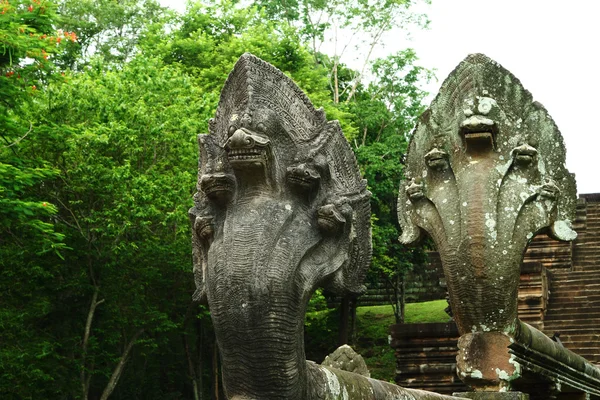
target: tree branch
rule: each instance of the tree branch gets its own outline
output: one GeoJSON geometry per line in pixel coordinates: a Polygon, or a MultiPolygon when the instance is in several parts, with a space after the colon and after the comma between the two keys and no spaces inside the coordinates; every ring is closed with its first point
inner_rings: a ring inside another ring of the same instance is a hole
{"type": "Polygon", "coordinates": [[[82,388],[82,394],[84,399],[87,400],[88,396],[90,379],[91,375],[86,376],[86,364],[87,348],[89,341],[92,323],[96,307],[101,304],[106,300],[104,299],[97,301],[99,291],[99,287],[96,286],[94,292],[88,313],[85,327],[83,340],[82,345],[82,366],[81,370],[80,377],[82,388]]]}
{"type": "Polygon", "coordinates": [[[141,328],[136,332],[126,346],[123,353],[108,382],[101,396],[100,400],[107,400],[114,390],[119,380],[130,353],[133,347],[139,336],[143,333],[145,329],[141,328]]]}
{"type": "Polygon", "coordinates": [[[3,146],[6,148],[8,148],[18,143],[24,139],[32,130],[32,124],[30,121],[30,126],[28,131],[21,137],[15,141],[8,145],[3,146]]]}

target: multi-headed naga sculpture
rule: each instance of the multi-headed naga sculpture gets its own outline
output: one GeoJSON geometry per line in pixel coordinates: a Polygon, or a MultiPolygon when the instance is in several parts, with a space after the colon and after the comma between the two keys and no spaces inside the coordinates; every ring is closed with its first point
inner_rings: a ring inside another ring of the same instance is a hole
{"type": "Polygon", "coordinates": [[[360,375],[314,364],[305,360],[303,334],[305,311],[309,300],[316,287],[324,286],[335,292],[359,294],[363,289],[362,281],[370,262],[371,248],[369,192],[360,176],[355,158],[336,121],[328,123],[322,110],[316,110],[299,88],[279,70],[252,55],[246,54],[240,58],[224,85],[215,118],[209,124],[210,134],[198,136],[201,153],[197,194],[190,215],[193,226],[194,273],[197,287],[195,299],[208,301],[222,360],[223,385],[228,399],[285,399],[289,400],[332,399],[376,399],[445,398],[437,395],[407,390],[360,375]]]}
{"type": "Polygon", "coordinates": [[[511,381],[522,375],[517,357],[508,355],[508,345],[516,347],[529,337],[527,345],[541,354],[552,353],[561,360],[575,355],[556,345],[540,333],[517,319],[517,295],[522,257],[530,240],[541,231],[558,240],[569,241],[576,237],[570,222],[575,215],[576,191],[574,176],[565,169],[565,150],[560,132],[542,105],[533,101],[532,96],[511,73],[484,55],[476,54],[468,57],[449,75],[430,107],[420,118],[409,145],[404,181],[401,185],[398,203],[398,216],[403,231],[400,241],[412,244],[425,234],[431,237],[440,254],[448,286],[451,307],[460,333],[458,367],[461,378],[481,390],[510,390],[511,381]]]}

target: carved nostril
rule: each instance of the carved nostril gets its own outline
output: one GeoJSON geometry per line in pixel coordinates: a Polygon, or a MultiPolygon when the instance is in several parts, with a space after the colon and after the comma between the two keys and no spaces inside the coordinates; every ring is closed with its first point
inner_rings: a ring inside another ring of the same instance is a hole
{"type": "Polygon", "coordinates": [[[307,170],[304,171],[305,176],[307,176],[307,178],[310,174],[311,173],[307,170]]]}
{"type": "Polygon", "coordinates": [[[242,129],[237,129],[234,133],[229,140],[229,145],[232,147],[242,148],[245,147],[253,147],[255,143],[252,137],[244,132],[242,129]]]}

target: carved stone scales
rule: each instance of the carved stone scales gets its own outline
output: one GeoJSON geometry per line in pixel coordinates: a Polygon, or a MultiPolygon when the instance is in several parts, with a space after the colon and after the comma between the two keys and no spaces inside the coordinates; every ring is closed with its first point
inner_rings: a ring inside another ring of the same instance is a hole
{"type": "Polygon", "coordinates": [[[355,399],[446,398],[432,393],[421,398],[420,392],[407,390],[357,374],[317,365],[305,360],[303,341],[304,316],[309,299],[317,287],[324,286],[335,292],[357,294],[363,290],[362,281],[370,262],[371,246],[369,193],[359,171],[353,154],[336,121],[328,122],[322,110],[317,110],[291,79],[269,64],[249,54],[240,58],[224,85],[215,118],[209,124],[210,135],[199,135],[200,155],[198,189],[190,216],[193,227],[194,272],[197,288],[195,299],[208,301],[222,360],[223,383],[227,399],[355,399]]]}

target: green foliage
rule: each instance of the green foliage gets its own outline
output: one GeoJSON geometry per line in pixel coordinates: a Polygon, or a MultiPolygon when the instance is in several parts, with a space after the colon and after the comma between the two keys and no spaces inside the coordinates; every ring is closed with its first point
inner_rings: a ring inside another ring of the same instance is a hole
{"type": "Polygon", "coordinates": [[[156,0],[58,0],[63,29],[76,33],[78,40],[69,44],[64,52],[60,54],[56,62],[61,67],[69,69],[82,69],[88,65],[92,56],[99,57],[108,65],[119,66],[133,57],[137,50],[138,43],[151,28],[155,24],[160,26],[164,22],[174,17],[172,12],[160,6],[156,0]]]}
{"type": "Polygon", "coordinates": [[[46,179],[55,175],[56,171],[49,168],[37,168],[23,167],[19,168],[10,164],[0,163],[0,228],[3,233],[0,243],[0,264],[7,265],[11,258],[25,255],[26,252],[33,251],[38,255],[53,251],[58,255],[60,250],[65,248],[62,234],[55,232],[53,224],[48,219],[58,211],[53,204],[28,197],[25,193],[32,187],[38,185],[46,179]]]}
{"type": "MultiPolygon", "coordinates": [[[[351,344],[355,350],[363,356],[373,378],[393,382],[396,363],[394,351],[389,344],[389,328],[395,321],[394,311],[391,305],[386,306],[380,306],[358,307],[356,311],[356,321],[355,342],[351,344]]],[[[305,338],[307,359],[320,362],[337,347],[339,314],[338,310],[329,309],[325,310],[307,313],[305,325],[305,338]]],[[[447,322],[451,319],[444,311],[447,303],[444,299],[421,303],[411,303],[406,305],[406,323],[424,323],[447,322]]]]}
{"type": "Polygon", "coordinates": [[[196,78],[195,84],[199,86],[205,94],[215,95],[215,105],[225,79],[240,55],[248,51],[276,66],[295,80],[316,104],[329,103],[328,81],[325,70],[315,66],[311,55],[303,45],[295,30],[277,20],[268,20],[264,14],[255,8],[240,8],[229,2],[223,2],[213,6],[206,6],[200,3],[193,3],[182,18],[180,29],[174,32],[169,40],[157,43],[154,39],[149,38],[144,49],[147,54],[156,54],[163,58],[166,63],[177,63],[182,65],[188,73],[196,78]]]}
{"type": "MultiPolygon", "coordinates": [[[[410,303],[406,305],[406,318],[405,323],[409,324],[418,323],[429,323],[448,322],[451,318],[446,314],[445,309],[448,305],[446,300],[435,300],[433,301],[414,303],[410,303]]],[[[378,325],[380,326],[379,331],[369,333],[369,336],[387,337],[389,326],[395,323],[393,316],[393,308],[389,305],[383,306],[357,307],[357,320],[362,322],[365,328],[369,328],[369,321],[379,321],[378,325]]]]}
{"type": "MultiPolygon", "coordinates": [[[[189,226],[187,214],[196,179],[197,151],[195,138],[209,112],[200,92],[177,66],[165,66],[158,60],[139,58],[131,61],[120,71],[107,72],[98,64],[86,74],[75,77],[68,89],[49,90],[47,99],[31,112],[44,116],[42,134],[46,140],[32,145],[29,151],[56,160],[61,173],[60,179],[47,186],[49,196],[53,196],[61,206],[57,217],[63,227],[67,242],[74,250],[65,257],[68,265],[84,264],[87,270],[84,278],[74,270],[71,278],[84,294],[97,289],[105,304],[100,305],[92,329],[93,335],[91,345],[81,362],[95,382],[105,380],[110,375],[123,348],[134,334],[142,328],[145,332],[138,344],[146,357],[151,357],[168,338],[167,334],[180,326],[192,292],[189,270],[189,226]]],[[[79,299],[80,310],[86,312],[90,299],[86,296],[79,299]]],[[[86,320],[84,312],[80,318],[81,323],[86,320]]]]}
{"type": "MultiPolygon", "coordinates": [[[[391,306],[376,306],[372,307],[359,307],[357,311],[356,346],[355,350],[364,357],[373,378],[394,382],[396,363],[396,357],[393,350],[389,344],[389,326],[396,323],[395,312],[391,306]]],[[[447,322],[451,320],[444,310],[447,305],[446,300],[406,304],[406,310],[405,323],[424,323],[447,322]]]]}
{"type": "Polygon", "coordinates": [[[24,117],[24,110],[38,98],[48,82],[54,80],[51,58],[71,37],[55,31],[56,14],[54,4],[48,1],[4,1],[0,2],[0,40],[2,44],[0,51],[0,122],[0,237],[0,329],[0,398],[30,398],[33,389],[42,398],[51,398],[70,385],[56,382],[55,376],[64,372],[72,363],[59,352],[63,344],[57,339],[62,329],[50,330],[46,322],[64,314],[66,309],[54,301],[53,285],[61,276],[61,256],[68,248],[63,241],[64,235],[55,229],[56,207],[48,196],[40,195],[37,190],[58,175],[58,170],[44,160],[27,158],[23,153],[23,143],[37,139],[36,120],[24,117]],[[52,370],[44,368],[40,364],[52,364],[52,370]]]}
{"type": "MultiPolygon", "coordinates": [[[[155,0],[99,1],[59,1],[58,9],[48,0],[18,1],[0,1],[0,73],[0,147],[0,286],[7,289],[0,292],[0,398],[97,398],[108,394],[109,380],[117,371],[123,375],[111,397],[133,399],[193,398],[192,380],[209,375],[213,343],[206,311],[190,304],[193,282],[191,275],[190,226],[187,215],[195,189],[197,161],[196,134],[207,132],[207,121],[214,113],[223,82],[241,53],[252,52],[290,75],[316,105],[324,107],[329,119],[338,119],[355,152],[373,195],[374,269],[392,278],[408,268],[417,257],[397,244],[398,228],[395,221],[395,200],[407,138],[423,96],[415,84],[429,73],[413,65],[417,57],[410,50],[373,63],[376,78],[366,86],[355,83],[356,72],[338,63],[336,69],[337,89],[332,86],[331,66],[336,58],[318,53],[308,39],[322,39],[331,22],[311,20],[315,12],[344,14],[347,25],[371,30],[386,13],[362,8],[366,2],[316,1],[284,3],[261,1],[251,8],[234,1],[192,3],[182,17],[162,9],[155,0]],[[336,102],[335,91],[355,92],[348,103],[336,102]],[[133,346],[124,370],[115,369],[129,344],[133,346]],[[55,73],[54,62],[63,72],[55,73]]],[[[336,311],[324,310],[324,298],[319,290],[310,302],[306,325],[307,355],[313,360],[332,351],[336,346],[339,316],[336,311]]],[[[408,3],[394,2],[401,10],[408,3]]]]}
{"type": "Polygon", "coordinates": [[[399,230],[396,207],[398,185],[403,175],[402,160],[407,148],[407,139],[417,117],[424,109],[422,101],[426,94],[416,86],[418,81],[431,78],[431,73],[423,68],[414,65],[417,60],[415,53],[409,49],[375,61],[373,67],[376,78],[366,90],[360,90],[349,105],[349,109],[361,133],[360,137],[354,139],[355,152],[360,166],[372,192],[373,232],[373,259],[370,279],[385,279],[394,295],[390,302],[396,305],[396,317],[398,322],[402,322],[403,316],[401,312],[403,297],[401,285],[405,275],[413,266],[421,264],[424,260],[424,254],[420,249],[408,248],[398,242],[399,230]]]}
{"type": "Polygon", "coordinates": [[[338,336],[340,315],[338,309],[325,309],[320,311],[307,312],[305,319],[304,341],[305,345],[306,358],[319,363],[323,361],[325,357],[338,347],[338,336]]]}

